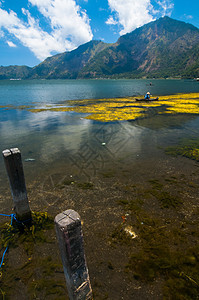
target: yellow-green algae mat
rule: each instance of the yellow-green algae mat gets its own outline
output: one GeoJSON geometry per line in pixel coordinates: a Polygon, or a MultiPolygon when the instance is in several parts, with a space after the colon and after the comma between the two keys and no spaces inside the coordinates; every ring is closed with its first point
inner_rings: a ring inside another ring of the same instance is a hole
{"type": "Polygon", "coordinates": [[[58,104],[48,105],[44,107],[43,106],[39,108],[31,106],[27,107],[23,106],[16,108],[21,109],[26,109],[34,113],[44,112],[45,111],[67,112],[73,111],[79,113],[86,113],[85,119],[89,119],[104,122],[118,121],[133,120],[146,117],[150,115],[151,108],[154,108],[157,114],[199,114],[199,93],[190,93],[188,94],[178,94],[165,96],[161,96],[158,101],[136,101],[135,97],[121,98],[99,99],[95,99],[73,100],[68,101],[64,104],[58,104]]]}

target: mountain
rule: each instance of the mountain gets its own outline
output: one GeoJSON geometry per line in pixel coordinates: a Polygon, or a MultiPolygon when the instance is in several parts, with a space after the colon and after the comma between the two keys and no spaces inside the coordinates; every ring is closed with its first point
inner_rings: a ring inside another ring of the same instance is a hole
{"type": "Polygon", "coordinates": [[[32,68],[25,66],[10,66],[6,67],[0,66],[0,80],[3,79],[19,79],[19,78],[23,79],[27,79],[31,76],[32,68]]]}
{"type": "Polygon", "coordinates": [[[86,66],[95,55],[107,48],[110,44],[103,43],[102,41],[96,41],[94,40],[80,46],[76,49],[70,52],[67,52],[50,57],[45,60],[37,66],[32,69],[31,78],[45,78],[49,79],[56,78],[77,78],[80,70],[86,66]]]}
{"type": "Polygon", "coordinates": [[[50,57],[45,60],[41,63],[33,68],[12,66],[8,67],[0,67],[0,79],[21,77],[19,78],[45,78],[49,79],[68,78],[130,78],[153,77],[158,78],[165,77],[177,77],[192,78],[199,77],[199,29],[190,24],[172,19],[168,17],[165,17],[149,23],[127,34],[120,37],[116,43],[110,44],[103,43],[102,41],[91,41],[78,47],[77,49],[50,57]]]}
{"type": "Polygon", "coordinates": [[[198,53],[199,45],[199,29],[189,24],[172,19],[168,17],[164,17],[154,22],[149,23],[127,34],[120,37],[118,41],[98,54],[81,70],[80,77],[93,77],[93,73],[95,77],[107,76],[124,77],[141,77],[145,76],[154,77],[182,76],[188,71],[194,69],[194,75],[199,75],[199,57],[198,53]]]}

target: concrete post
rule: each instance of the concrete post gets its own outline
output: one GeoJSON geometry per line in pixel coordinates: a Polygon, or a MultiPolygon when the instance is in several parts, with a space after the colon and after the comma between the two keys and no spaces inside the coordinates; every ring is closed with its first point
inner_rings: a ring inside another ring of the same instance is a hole
{"type": "Polygon", "coordinates": [[[18,148],[14,148],[9,150],[8,149],[3,151],[2,153],[4,158],[4,161],[8,176],[12,195],[14,204],[14,212],[15,210],[17,220],[21,222],[26,222],[30,224],[31,222],[31,213],[27,196],[27,194],[24,175],[22,162],[21,158],[21,154],[18,148]]]}
{"type": "Polygon", "coordinates": [[[84,300],[92,299],[92,291],[84,252],[83,241],[83,237],[80,217],[78,213],[70,209],[58,214],[55,218],[55,226],[63,265],[66,282],[69,296],[70,300],[84,300]]]}

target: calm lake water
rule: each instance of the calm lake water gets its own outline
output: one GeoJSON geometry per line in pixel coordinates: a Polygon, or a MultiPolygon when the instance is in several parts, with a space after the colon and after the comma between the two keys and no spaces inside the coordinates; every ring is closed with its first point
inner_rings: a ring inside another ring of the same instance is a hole
{"type": "MultiPolygon", "coordinates": [[[[90,120],[83,119],[83,115],[71,112],[43,112],[35,114],[24,110],[14,109],[8,105],[32,105],[42,106],[47,104],[58,103],[68,100],[95,98],[106,98],[142,95],[147,91],[159,96],[178,93],[199,92],[199,83],[191,80],[51,80],[37,80],[33,81],[0,81],[0,106],[8,106],[0,108],[0,151],[9,148],[18,147],[21,151],[24,164],[25,174],[28,182],[42,174],[46,175],[51,172],[64,172],[88,181],[102,170],[109,169],[113,166],[119,170],[123,168],[127,169],[145,161],[162,159],[165,155],[162,148],[176,143],[180,138],[188,136],[198,136],[199,117],[153,117],[147,120],[141,120],[130,122],[101,123],[90,120]]],[[[0,163],[0,183],[5,182],[5,169],[1,158],[0,163]]]]}

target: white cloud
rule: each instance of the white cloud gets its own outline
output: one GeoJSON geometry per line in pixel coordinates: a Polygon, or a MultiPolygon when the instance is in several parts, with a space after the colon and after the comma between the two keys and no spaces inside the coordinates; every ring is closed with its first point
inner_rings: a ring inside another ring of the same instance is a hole
{"type": "Polygon", "coordinates": [[[93,37],[88,18],[85,11],[81,10],[74,0],[29,0],[29,3],[37,7],[40,12],[45,18],[51,27],[51,32],[49,33],[41,28],[38,20],[31,16],[30,11],[22,7],[22,13],[27,16],[27,21],[25,22],[18,18],[17,14],[12,11],[8,12],[0,8],[0,28],[6,29],[9,33],[14,35],[21,43],[32,51],[38,59],[42,60],[49,56],[54,52],[62,52],[74,49],[81,44],[89,41],[93,37]]]}
{"type": "Polygon", "coordinates": [[[184,14],[184,17],[189,20],[193,19],[193,16],[192,15],[188,15],[184,14]]]}
{"type": "Polygon", "coordinates": [[[8,43],[9,47],[14,47],[12,48],[18,47],[11,41],[7,41],[7,45],[8,43]]]}
{"type": "Polygon", "coordinates": [[[112,14],[105,23],[113,25],[119,24],[123,28],[120,32],[121,35],[130,32],[135,29],[147,23],[156,19],[156,16],[160,17],[161,16],[169,15],[173,7],[173,4],[171,4],[170,0],[155,1],[155,8],[152,4],[151,0],[125,0],[125,4],[123,0],[108,0],[109,6],[112,12],[112,14]],[[111,24],[111,20],[113,21],[111,24]]]}
{"type": "Polygon", "coordinates": [[[106,24],[110,25],[114,25],[118,24],[118,21],[116,20],[114,20],[113,16],[111,16],[107,19],[106,24]]]}
{"type": "Polygon", "coordinates": [[[162,16],[168,15],[169,17],[171,14],[172,10],[174,6],[174,4],[168,0],[160,0],[162,1],[157,1],[158,4],[160,8],[160,12],[162,16]]]}
{"type": "Polygon", "coordinates": [[[88,41],[92,39],[92,34],[91,29],[89,23],[89,19],[84,10],[81,10],[74,0],[29,0],[30,4],[37,6],[38,10],[45,16],[47,20],[49,20],[51,26],[53,30],[53,35],[59,40],[63,40],[66,36],[70,40],[72,45],[81,44],[88,41]]]}

